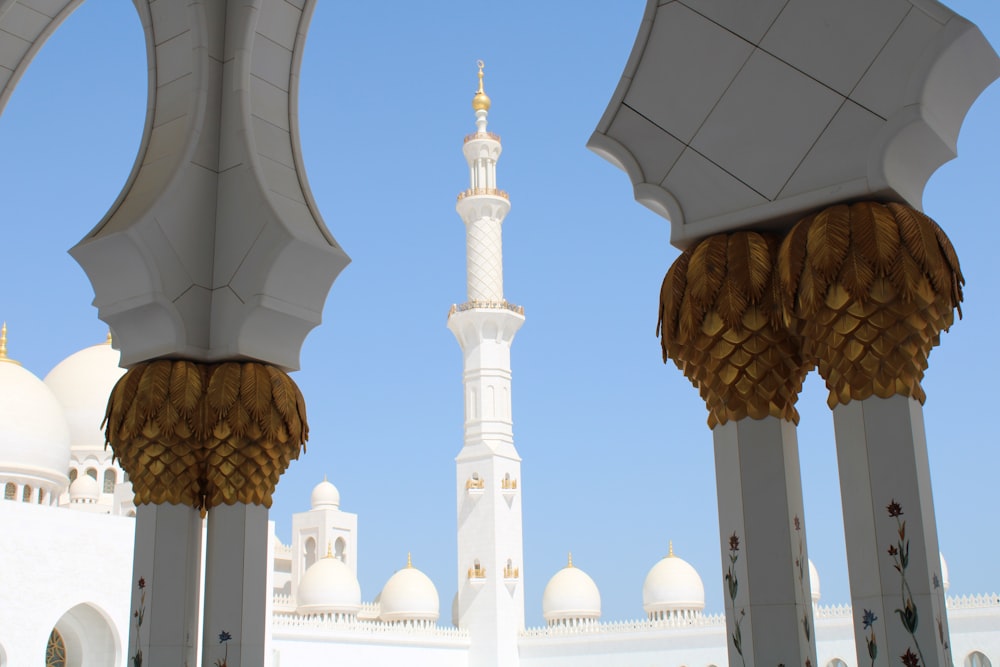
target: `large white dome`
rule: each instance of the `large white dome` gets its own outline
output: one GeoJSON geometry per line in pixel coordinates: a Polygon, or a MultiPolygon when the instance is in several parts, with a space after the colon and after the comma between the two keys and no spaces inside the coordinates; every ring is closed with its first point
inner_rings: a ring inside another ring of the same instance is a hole
{"type": "Polygon", "coordinates": [[[316,614],[327,613],[356,615],[361,607],[361,591],[359,582],[349,567],[338,559],[329,554],[308,568],[300,581],[296,597],[298,614],[316,614]]]}
{"type": "Polygon", "coordinates": [[[597,620],[601,615],[601,598],[598,588],[589,575],[574,566],[570,555],[567,567],[560,570],[550,579],[543,592],[543,616],[550,625],[561,621],[582,620],[597,620]]]}
{"type": "Polygon", "coordinates": [[[435,622],[439,617],[439,596],[433,582],[421,571],[413,567],[408,555],[407,567],[394,573],[384,586],[380,595],[380,618],[386,622],[409,621],[424,621],[435,622]]]}
{"type": "MultiPolygon", "coordinates": [[[[126,371],[119,367],[120,353],[107,342],[83,349],[69,356],[54,367],[45,378],[44,382],[55,395],[64,410],[70,431],[72,450],[104,451],[105,438],[101,427],[110,394],[115,384],[126,371]]],[[[110,458],[110,449],[106,454],[110,458]]]]}
{"type": "Polygon", "coordinates": [[[49,493],[61,493],[68,483],[67,475],[70,459],[70,432],[60,404],[50,389],[38,378],[15,362],[7,358],[4,349],[0,362],[0,477],[44,488],[49,493]]]}
{"type": "Polygon", "coordinates": [[[677,612],[701,612],[705,605],[705,598],[703,582],[694,567],[684,560],[674,555],[671,544],[668,556],[663,558],[653,566],[647,575],[643,585],[643,608],[647,615],[667,615],[677,612]]]}

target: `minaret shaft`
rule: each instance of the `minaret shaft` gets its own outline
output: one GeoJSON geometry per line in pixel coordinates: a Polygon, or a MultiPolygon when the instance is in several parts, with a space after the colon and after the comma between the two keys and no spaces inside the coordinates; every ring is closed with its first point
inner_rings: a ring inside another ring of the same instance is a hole
{"type": "Polygon", "coordinates": [[[518,637],[524,626],[524,602],[521,575],[523,549],[520,492],[520,458],[514,446],[512,423],[510,346],[524,319],[523,310],[504,299],[501,228],[510,207],[507,194],[497,188],[496,164],[501,152],[500,138],[486,130],[489,101],[483,90],[480,69],[480,86],[473,101],[478,131],[466,138],[462,149],[469,167],[470,187],[459,195],[456,208],[466,227],[467,253],[467,302],[453,307],[447,322],[463,351],[463,383],[465,403],[464,442],[456,461],[456,482],[458,517],[458,624],[471,633],[470,667],[509,667],[518,665],[518,637]]]}

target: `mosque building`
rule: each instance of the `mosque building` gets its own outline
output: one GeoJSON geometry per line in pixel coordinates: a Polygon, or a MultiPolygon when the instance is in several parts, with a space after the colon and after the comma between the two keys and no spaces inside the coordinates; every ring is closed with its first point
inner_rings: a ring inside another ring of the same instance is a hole
{"type": "MultiPolygon", "coordinates": [[[[457,209],[467,229],[467,302],[452,307],[447,323],[464,355],[465,437],[456,459],[457,539],[456,581],[434,583],[409,555],[376,595],[367,599],[358,582],[358,515],[344,510],[338,488],[325,478],[311,491],[310,510],[293,515],[290,544],[280,543],[271,527],[268,549],[270,599],[266,602],[265,658],[272,667],[322,664],[469,667],[640,665],[707,667],[728,664],[726,617],[706,613],[702,576],[670,547],[666,556],[652,564],[635,599],[637,620],[602,621],[599,585],[568,554],[566,566],[551,576],[541,598],[544,627],[525,628],[520,457],[514,445],[511,405],[511,347],[525,310],[506,301],[503,290],[501,225],[509,209],[509,195],[498,187],[496,167],[501,153],[501,139],[486,129],[490,100],[484,91],[481,67],[479,87],[473,100],[476,129],[463,143],[471,185],[458,196],[457,209]]],[[[77,352],[60,363],[42,380],[20,365],[8,350],[6,324],[0,337],[0,523],[0,566],[4,604],[0,605],[0,667],[123,666],[133,664],[128,654],[129,638],[147,632],[141,615],[130,616],[131,591],[146,584],[132,573],[135,508],[129,480],[106,447],[100,427],[109,393],[123,371],[110,339],[77,352]]],[[[948,598],[950,645],[956,663],[969,667],[1000,666],[1000,597],[991,594],[948,598]]],[[[808,562],[820,667],[857,667],[854,628],[858,615],[848,606],[821,606],[819,573],[808,562]]],[[[950,578],[942,557],[942,586],[947,590],[950,578]]]]}

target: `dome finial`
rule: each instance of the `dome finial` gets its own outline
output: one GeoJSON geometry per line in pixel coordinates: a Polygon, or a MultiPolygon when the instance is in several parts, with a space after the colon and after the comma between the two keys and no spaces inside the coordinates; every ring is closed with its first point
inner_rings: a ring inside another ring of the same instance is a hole
{"type": "Polygon", "coordinates": [[[568,551],[568,562],[567,566],[568,568],[572,568],[574,567],[572,557],[572,553],[568,551]]]}
{"type": "Polygon", "coordinates": [[[0,362],[4,362],[13,363],[20,366],[20,363],[8,357],[7,350],[7,326],[5,320],[0,328],[0,362]]]}
{"type": "Polygon", "coordinates": [[[672,544],[672,540],[671,540],[669,541],[668,542],[668,557],[674,557],[674,553],[672,544]]]}
{"type": "Polygon", "coordinates": [[[106,344],[111,345],[112,343],[112,333],[109,327],[108,329],[106,339],[106,344]]]}
{"type": "Polygon", "coordinates": [[[327,548],[327,552],[325,557],[328,558],[333,558],[333,553],[331,544],[328,539],[327,548]]]}
{"type": "Polygon", "coordinates": [[[484,91],[484,63],[481,59],[477,61],[478,71],[478,76],[479,82],[477,91],[472,102],[473,109],[476,111],[489,111],[491,104],[490,99],[484,91]]]}
{"type": "Polygon", "coordinates": [[[407,568],[411,568],[412,570],[412,563],[411,552],[408,552],[407,557],[407,568]]]}

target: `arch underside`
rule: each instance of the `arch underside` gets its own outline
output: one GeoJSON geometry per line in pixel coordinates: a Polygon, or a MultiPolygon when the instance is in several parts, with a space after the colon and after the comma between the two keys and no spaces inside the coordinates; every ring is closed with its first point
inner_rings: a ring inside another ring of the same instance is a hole
{"type": "MultiPolygon", "coordinates": [[[[101,319],[112,327],[124,367],[156,357],[177,356],[198,360],[255,359],[287,369],[297,369],[299,351],[307,333],[319,323],[330,285],[349,260],[328,231],[318,211],[305,176],[298,135],[297,92],[304,42],[315,1],[259,0],[221,5],[213,0],[171,3],[134,0],[146,38],[149,79],[146,124],[133,168],[119,196],[105,216],[70,252],[89,275],[101,319]]],[[[39,48],[83,0],[0,0],[0,30],[5,34],[0,55],[0,113],[39,48]]]]}

